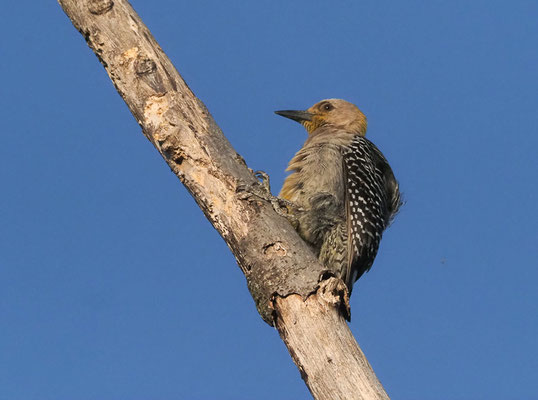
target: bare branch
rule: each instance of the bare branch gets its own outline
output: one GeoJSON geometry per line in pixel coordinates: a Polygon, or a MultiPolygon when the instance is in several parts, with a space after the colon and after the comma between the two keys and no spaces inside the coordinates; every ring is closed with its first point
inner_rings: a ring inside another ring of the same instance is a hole
{"type": "Polygon", "coordinates": [[[345,291],[337,290],[328,303],[326,296],[328,282],[323,282],[321,290],[319,280],[324,268],[285,219],[277,214],[269,203],[258,198],[238,194],[238,186],[258,184],[256,178],[226,139],[206,108],[193,94],[128,2],[124,0],[58,0],[65,12],[101,61],[117,90],[128,106],[147,137],[195,199],[204,213],[229,246],[245,276],[251,293],[262,318],[271,325],[276,325],[314,396],[319,399],[383,399],[388,398],[352,336],[340,312],[346,301],[345,291]],[[335,376],[321,373],[328,368],[339,373],[335,376]]]}
{"type": "Polygon", "coordinates": [[[343,281],[333,278],[322,282],[319,290],[304,302],[300,296],[291,295],[285,299],[277,298],[278,317],[276,326],[310,391],[316,399],[389,399],[389,398],[357,343],[338,308],[342,306],[342,298],[347,296],[347,290],[343,281]]]}

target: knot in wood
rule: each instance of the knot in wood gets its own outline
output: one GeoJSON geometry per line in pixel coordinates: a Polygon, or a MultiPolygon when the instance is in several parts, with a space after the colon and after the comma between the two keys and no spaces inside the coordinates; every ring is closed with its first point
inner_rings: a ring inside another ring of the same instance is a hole
{"type": "Polygon", "coordinates": [[[135,67],[135,71],[137,75],[147,75],[152,73],[155,72],[156,68],[156,63],[152,60],[148,58],[140,58],[135,61],[134,65],[135,67]]]}
{"type": "Polygon", "coordinates": [[[114,4],[115,3],[111,0],[90,0],[88,4],[88,8],[91,13],[95,15],[101,15],[111,10],[114,4]]]}
{"type": "Polygon", "coordinates": [[[270,243],[268,244],[263,247],[263,253],[268,257],[272,257],[276,256],[278,257],[282,257],[287,255],[287,249],[283,246],[282,242],[276,241],[278,242],[270,243]]]}

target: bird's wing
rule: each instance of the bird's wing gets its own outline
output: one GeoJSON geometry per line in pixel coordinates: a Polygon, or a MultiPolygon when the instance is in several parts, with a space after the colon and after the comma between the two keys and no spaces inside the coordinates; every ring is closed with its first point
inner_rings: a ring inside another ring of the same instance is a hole
{"type": "Polygon", "coordinates": [[[390,224],[398,212],[403,203],[399,189],[399,185],[387,160],[378,148],[372,143],[368,141],[371,146],[372,153],[374,157],[376,168],[383,176],[384,187],[387,199],[387,209],[386,218],[387,216],[386,227],[390,224]]]}
{"type": "Polygon", "coordinates": [[[362,274],[370,269],[377,252],[383,231],[388,224],[393,213],[391,203],[396,195],[392,192],[397,192],[397,204],[400,204],[398,187],[390,166],[375,145],[362,136],[356,136],[343,153],[344,165],[346,218],[347,226],[347,233],[348,259],[345,280],[350,291],[353,284],[362,274]]]}

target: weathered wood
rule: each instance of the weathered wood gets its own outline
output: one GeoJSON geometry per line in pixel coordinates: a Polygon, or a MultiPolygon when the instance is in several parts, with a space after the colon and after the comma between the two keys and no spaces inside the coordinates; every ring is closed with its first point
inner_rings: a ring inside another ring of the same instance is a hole
{"type": "Polygon", "coordinates": [[[147,137],[161,154],[170,167],[191,193],[207,217],[232,250],[246,278],[251,292],[261,315],[268,323],[272,323],[272,299],[274,294],[298,293],[305,297],[316,289],[318,283],[317,260],[284,218],[276,216],[271,205],[258,199],[244,200],[243,193],[237,194],[237,186],[257,184],[256,178],[226,139],[205,107],[193,94],[138,16],[127,1],[93,0],[87,1],[61,0],[60,4],[102,63],[119,93],[125,101],[147,137]]]}
{"type": "MultiPolygon", "coordinates": [[[[374,376],[372,370],[352,372],[369,367],[343,319],[338,314],[345,297],[334,296],[334,307],[327,307],[318,292],[319,280],[324,268],[284,218],[276,214],[269,202],[237,192],[240,186],[257,184],[256,178],[226,139],[202,102],[195,97],[141,20],[126,0],[59,0],[61,6],[104,66],[118,92],[126,103],[147,137],[195,199],[206,216],[227,243],[246,277],[248,286],[260,315],[268,324],[276,324],[291,353],[302,355],[297,361],[310,387],[316,387],[312,392],[318,399],[337,399],[327,393],[341,384],[339,380],[317,372],[309,361],[308,349],[294,350],[297,341],[324,347],[311,349],[312,354],[326,354],[325,360],[331,358],[334,365],[343,366],[339,377],[374,376]],[[307,321],[312,326],[324,326],[332,318],[334,325],[324,333],[332,337],[348,337],[337,342],[310,341],[302,323],[297,326],[294,320],[307,321]],[[297,299],[310,310],[318,302],[318,311],[303,315],[297,299]],[[349,354],[342,362],[336,359],[336,354],[349,354]]],[[[379,398],[360,393],[366,385],[360,384],[344,398],[379,398]]],[[[378,381],[373,390],[364,393],[377,393],[378,381]]],[[[345,388],[351,390],[352,384],[345,384],[345,388]]]]}
{"type": "Polygon", "coordinates": [[[383,388],[344,320],[343,313],[339,309],[347,293],[344,283],[340,279],[331,278],[322,282],[319,290],[304,301],[300,296],[296,295],[276,299],[277,317],[276,326],[311,393],[317,399],[389,399],[383,388]],[[332,381],[335,385],[327,385],[332,381]]]}

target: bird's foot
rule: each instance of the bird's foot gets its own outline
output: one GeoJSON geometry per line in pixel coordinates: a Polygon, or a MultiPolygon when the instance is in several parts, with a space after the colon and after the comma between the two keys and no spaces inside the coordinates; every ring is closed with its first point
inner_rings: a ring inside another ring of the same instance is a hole
{"type": "Polygon", "coordinates": [[[270,194],[271,194],[270,181],[269,175],[263,171],[259,170],[254,172],[255,176],[259,179],[260,183],[265,190],[270,194]]]}
{"type": "Polygon", "coordinates": [[[271,195],[270,183],[270,179],[268,174],[263,171],[259,170],[255,172],[255,176],[260,180],[260,183],[270,196],[267,200],[271,203],[274,209],[279,215],[284,216],[289,219],[291,211],[292,210],[298,207],[295,204],[287,200],[271,195]]]}
{"type": "Polygon", "coordinates": [[[254,172],[256,178],[261,179],[253,184],[245,184],[237,186],[236,191],[240,199],[245,200],[251,199],[252,197],[256,197],[263,200],[271,202],[274,197],[271,193],[269,181],[269,176],[265,172],[261,171],[254,172]]]}
{"type": "Polygon", "coordinates": [[[276,213],[287,218],[294,227],[298,225],[297,219],[294,215],[299,209],[296,204],[287,200],[272,195],[270,188],[270,179],[268,174],[263,171],[255,171],[254,174],[260,181],[250,185],[241,185],[237,187],[236,191],[239,195],[239,198],[243,200],[248,200],[253,197],[270,202],[276,213]]]}

